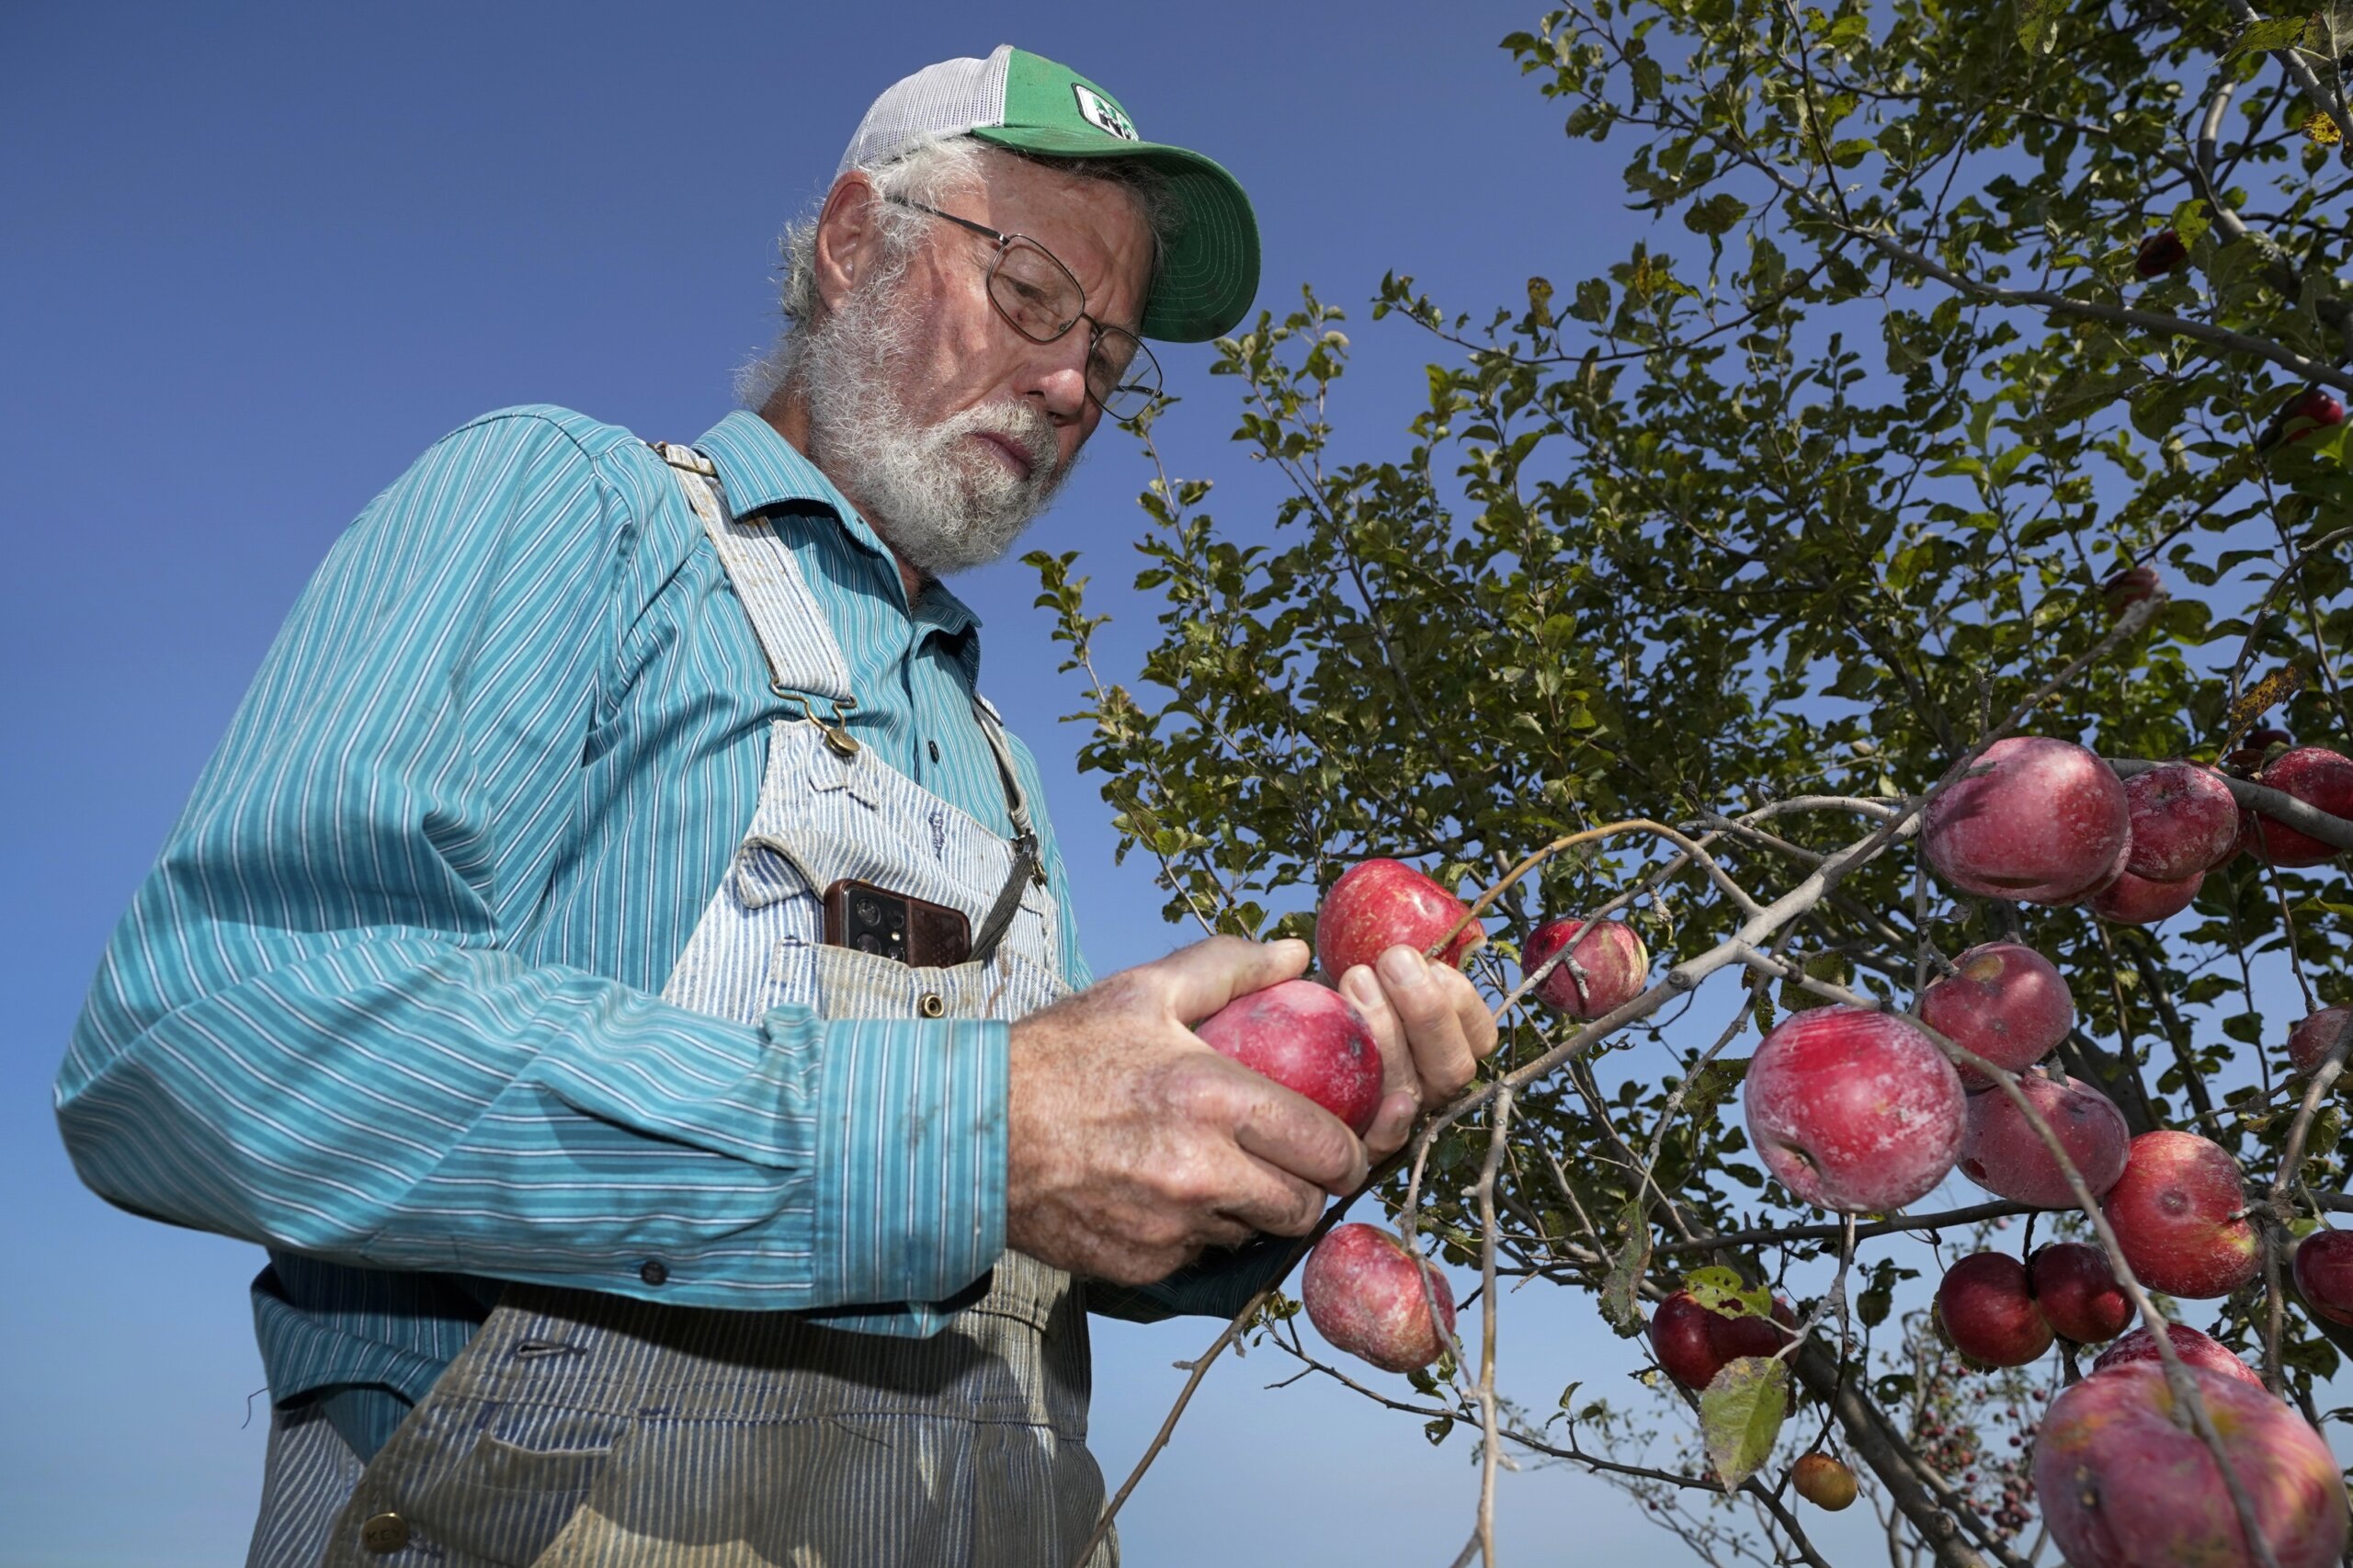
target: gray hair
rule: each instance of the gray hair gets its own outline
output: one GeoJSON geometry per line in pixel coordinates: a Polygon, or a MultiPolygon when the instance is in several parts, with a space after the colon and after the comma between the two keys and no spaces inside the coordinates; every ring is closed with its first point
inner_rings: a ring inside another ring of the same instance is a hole
{"type": "MultiPolygon", "coordinates": [[[[937,205],[955,190],[982,179],[989,157],[1018,158],[1062,173],[1107,184],[1127,194],[1154,238],[1153,280],[1158,280],[1162,258],[1182,218],[1169,181],[1159,171],[1131,158],[1086,159],[1046,157],[992,146],[966,134],[930,142],[885,162],[859,167],[880,195],[937,205]]],[[[733,388],[743,406],[758,411],[791,379],[800,335],[815,324],[824,311],[816,286],[815,243],[822,206],[790,222],[780,237],[780,311],[790,324],[771,348],[737,370],[733,388]]],[[[886,199],[877,209],[881,263],[861,286],[887,286],[900,275],[926,233],[925,214],[886,199]]]]}

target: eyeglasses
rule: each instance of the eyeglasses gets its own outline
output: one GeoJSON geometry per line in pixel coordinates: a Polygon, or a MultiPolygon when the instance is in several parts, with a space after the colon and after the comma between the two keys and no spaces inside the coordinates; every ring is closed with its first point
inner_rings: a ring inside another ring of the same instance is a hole
{"type": "Polygon", "coordinates": [[[987,292],[997,312],[1024,337],[1041,344],[1060,339],[1083,319],[1091,324],[1085,376],[1088,395],[1113,419],[1125,421],[1141,414],[1161,394],[1162,376],[1155,358],[1136,335],[1087,315],[1083,287],[1069,269],[1040,244],[1025,235],[1006,233],[894,194],[884,199],[945,221],[992,241],[996,248],[987,277],[987,292]]]}

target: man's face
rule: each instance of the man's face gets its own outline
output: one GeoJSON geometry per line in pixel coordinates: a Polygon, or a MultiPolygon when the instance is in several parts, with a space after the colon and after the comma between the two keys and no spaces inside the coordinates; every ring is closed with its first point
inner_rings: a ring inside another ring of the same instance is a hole
{"type": "MultiPolygon", "coordinates": [[[[995,248],[988,239],[937,219],[925,220],[932,233],[909,261],[900,291],[900,307],[930,327],[917,340],[905,375],[910,412],[928,425],[989,404],[1029,402],[1052,421],[1059,468],[1066,467],[1101,419],[1101,411],[1086,393],[1084,368],[1091,330],[1084,320],[1053,343],[1036,344],[1013,328],[990,302],[985,279],[995,248]]],[[[1139,330],[1152,256],[1152,239],[1128,195],[1100,181],[1079,178],[1007,155],[985,158],[985,178],[929,204],[1004,233],[1028,235],[1069,268],[1084,288],[1087,313],[1101,324],[1139,330]]],[[[1018,455],[999,449],[986,455],[1017,468],[1018,455]]]]}
{"type": "MultiPolygon", "coordinates": [[[[801,346],[795,374],[809,418],[811,454],[911,566],[931,575],[997,559],[1050,496],[1102,417],[1084,381],[1091,328],[1084,319],[1050,344],[1021,334],[992,304],[987,281],[995,244],[949,222],[898,209],[890,215],[917,222],[917,242],[893,275],[877,227],[881,199],[847,183],[829,202],[820,233],[820,286],[828,310],[801,346]]],[[[1140,324],[1149,273],[1152,239],[1130,196],[1104,182],[1075,177],[1004,154],[983,154],[981,177],[938,196],[927,206],[1041,244],[1080,280],[1089,317],[1132,330],[1140,324]]]]}

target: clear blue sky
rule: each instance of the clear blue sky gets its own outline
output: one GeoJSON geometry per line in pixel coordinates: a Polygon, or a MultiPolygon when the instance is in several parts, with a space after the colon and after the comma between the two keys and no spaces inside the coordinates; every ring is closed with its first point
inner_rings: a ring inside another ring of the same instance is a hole
{"type": "MultiPolygon", "coordinates": [[[[557,401],[664,438],[692,438],[727,409],[730,370],[773,333],[773,236],[823,186],[867,100],[905,71],[1010,40],[1072,63],[1119,93],[1147,135],[1204,149],[1233,167],[1256,198],[1267,245],[1263,302],[1281,309],[1306,279],[1351,309],[1360,366],[1337,405],[1348,448],[1390,447],[1422,392],[1415,331],[1360,308],[1391,267],[1467,309],[1518,299],[1531,269],[1568,280],[1597,271],[1632,238],[1608,152],[1562,140],[1558,117],[1494,45],[1537,11],[1491,4],[900,5],[890,8],[574,4],[146,6],[8,0],[0,78],[0,507],[13,555],[0,584],[0,662],[13,725],[0,761],[0,958],[8,1035],[0,1089],[0,1221],[14,1275],[1,1300],[0,1559],[49,1568],[175,1568],[240,1561],[258,1483],[262,1426],[244,1290],[256,1249],[119,1215],[78,1187],[56,1142],[48,1085],[97,953],[301,585],[353,513],[433,438],[483,409],[557,401]]],[[[1415,1425],[1326,1389],[1259,1390],[1286,1369],[1259,1357],[1222,1368],[1126,1518],[1131,1563],[1446,1562],[1468,1530],[1475,1478],[1461,1438],[1433,1452],[1415,1425]]],[[[1071,763],[1080,738],[1027,569],[1007,564],[959,583],[987,622],[984,685],[1041,755],[1099,971],[1155,956],[1176,942],[1142,863],[1114,867],[1108,811],[1071,763]]],[[[1125,592],[1142,465],[1110,431],[1031,542],[1085,551],[1115,625],[1103,644],[1110,670],[1132,668],[1144,607],[1125,592]]],[[[1668,1545],[1596,1481],[1551,1470],[1506,1481],[1503,1538],[1517,1562],[1616,1562],[1668,1545]]],[[[1115,1481],[1140,1449],[1211,1324],[1099,1332],[1097,1446],[1115,1481]]],[[[1572,1378],[1610,1390],[1636,1360],[1575,1298],[1515,1302],[1513,1384],[1541,1407],[1572,1378]]],[[[1165,355],[1186,404],[1162,426],[1173,467],[1219,478],[1222,510],[1264,516],[1267,486],[1226,444],[1232,395],[1197,347],[1165,355]]]]}

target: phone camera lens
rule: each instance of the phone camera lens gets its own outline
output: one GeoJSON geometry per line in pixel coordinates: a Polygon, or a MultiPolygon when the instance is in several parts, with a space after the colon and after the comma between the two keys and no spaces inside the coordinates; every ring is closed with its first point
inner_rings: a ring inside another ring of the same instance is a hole
{"type": "Polygon", "coordinates": [[[880,953],[880,945],[873,935],[870,933],[860,933],[856,938],[856,945],[858,950],[870,954],[880,953]]]}
{"type": "Polygon", "coordinates": [[[869,925],[879,924],[882,911],[878,902],[870,897],[861,897],[856,902],[855,914],[860,923],[869,925]]]}

